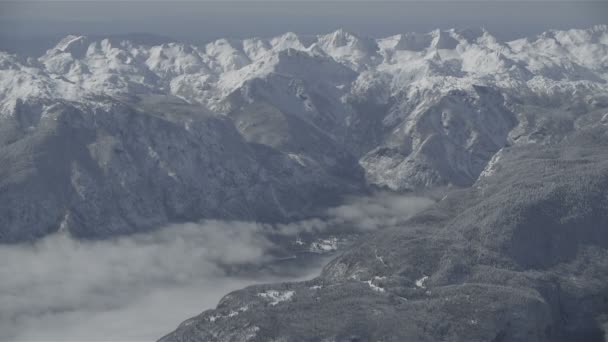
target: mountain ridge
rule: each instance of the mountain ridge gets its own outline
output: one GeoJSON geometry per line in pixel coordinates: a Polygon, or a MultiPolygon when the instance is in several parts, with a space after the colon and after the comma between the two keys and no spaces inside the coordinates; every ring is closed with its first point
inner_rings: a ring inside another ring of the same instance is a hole
{"type": "MultiPolygon", "coordinates": [[[[94,134],[80,143],[91,144],[90,138],[103,147],[112,138],[125,144],[137,135],[143,151],[157,150],[149,141],[159,139],[141,126],[132,126],[133,132],[124,132],[117,125],[132,115],[113,112],[136,113],[149,125],[148,116],[174,126],[188,136],[194,134],[188,127],[199,120],[227,119],[226,134],[232,136],[232,125],[252,158],[276,164],[278,158],[291,166],[270,178],[302,185],[302,175],[291,168],[304,168],[306,183],[334,189],[334,199],[358,189],[385,188],[394,191],[413,191],[441,186],[471,187],[495,154],[507,146],[556,143],[578,130],[581,122],[608,106],[608,25],[583,30],[549,31],[535,37],[502,42],[483,29],[439,30],[373,39],[338,30],[330,34],[304,37],[291,33],[268,39],[220,39],[202,46],[170,42],[152,46],[119,39],[94,40],[76,35],[66,37],[35,61],[0,52],[0,118],[5,126],[3,154],[12,161],[18,148],[41,144],[37,134],[58,134],[55,121],[77,112],[94,134]]],[[[149,154],[160,173],[171,173],[169,156],[149,154]]],[[[285,219],[285,212],[297,213],[298,203],[290,210],[273,200],[273,207],[259,210],[283,214],[264,216],[285,219]]],[[[100,171],[105,169],[100,156],[90,151],[75,158],[92,158],[100,171]]],[[[314,197],[308,197],[298,204],[303,208],[313,208],[314,197]]],[[[67,193],[77,193],[74,181],[66,183],[67,193]]],[[[58,219],[40,231],[53,230],[62,220],[58,219]]],[[[268,164],[262,167],[279,172],[277,166],[268,164]]],[[[16,215],[7,203],[7,217],[16,215]]],[[[130,168],[126,158],[118,168],[130,168]]],[[[220,154],[214,163],[224,165],[220,154]]],[[[168,221],[164,214],[154,222],[168,221]]],[[[54,212],[51,217],[62,217],[64,213],[54,212]]],[[[139,226],[135,219],[125,224],[139,226]]],[[[197,218],[193,211],[184,217],[197,218]]]]}

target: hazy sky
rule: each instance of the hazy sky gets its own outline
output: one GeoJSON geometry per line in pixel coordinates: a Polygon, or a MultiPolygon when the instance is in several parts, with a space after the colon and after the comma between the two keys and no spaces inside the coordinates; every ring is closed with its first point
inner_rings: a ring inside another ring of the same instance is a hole
{"type": "Polygon", "coordinates": [[[356,33],[378,37],[409,31],[427,31],[437,28],[463,28],[483,26],[499,37],[507,39],[538,33],[550,28],[580,28],[608,22],[608,1],[591,2],[583,1],[411,1],[266,1],[249,1],[173,1],[169,2],[151,1],[0,1],[0,49],[18,49],[29,43],[42,45],[70,33],[107,35],[133,33],[152,33],[187,42],[202,43],[221,37],[245,38],[255,36],[271,36],[290,31],[307,34],[325,33],[341,27],[356,33]]]}

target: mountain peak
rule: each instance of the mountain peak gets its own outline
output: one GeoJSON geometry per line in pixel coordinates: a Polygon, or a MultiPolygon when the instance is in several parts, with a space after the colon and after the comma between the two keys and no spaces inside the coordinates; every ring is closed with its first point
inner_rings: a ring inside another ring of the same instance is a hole
{"type": "Polygon", "coordinates": [[[75,58],[80,58],[85,55],[88,47],[89,42],[87,36],[72,35],[68,35],[58,42],[56,46],[52,50],[69,53],[75,58]]]}
{"type": "Polygon", "coordinates": [[[376,40],[368,37],[361,37],[344,29],[341,28],[333,32],[325,35],[318,36],[317,44],[327,53],[335,57],[336,54],[343,55],[344,50],[348,50],[352,53],[360,55],[372,55],[378,50],[378,46],[376,40]]]}
{"type": "Polygon", "coordinates": [[[356,35],[342,28],[340,28],[335,31],[329,34],[321,36],[319,40],[325,43],[324,45],[329,46],[337,47],[352,46],[356,45],[361,39],[356,35]]]}
{"type": "Polygon", "coordinates": [[[431,44],[431,47],[437,49],[453,49],[457,46],[459,42],[453,37],[450,31],[444,31],[438,29],[431,31],[430,35],[433,37],[431,44]]]}
{"type": "Polygon", "coordinates": [[[472,43],[477,41],[481,39],[485,39],[484,37],[494,37],[483,27],[472,27],[474,28],[456,29],[450,30],[456,35],[466,40],[467,42],[472,43]]]}
{"type": "Polygon", "coordinates": [[[430,34],[418,33],[406,33],[395,36],[395,45],[392,47],[397,50],[422,51],[429,47],[431,43],[433,38],[430,34]]]}
{"type": "Polygon", "coordinates": [[[293,32],[288,32],[284,34],[271,39],[271,44],[275,50],[283,50],[291,48],[302,50],[306,48],[305,44],[301,41],[299,36],[293,32]]]}

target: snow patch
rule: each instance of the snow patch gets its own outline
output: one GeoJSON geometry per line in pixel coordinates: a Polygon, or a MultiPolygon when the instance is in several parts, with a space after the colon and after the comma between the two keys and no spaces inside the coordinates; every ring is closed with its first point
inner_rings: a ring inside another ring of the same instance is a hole
{"type": "Polygon", "coordinates": [[[306,166],[306,164],[304,160],[300,155],[291,153],[288,153],[288,157],[293,160],[297,162],[298,164],[302,166],[306,166]]]}
{"type": "Polygon", "coordinates": [[[497,152],[488,163],[480,175],[479,178],[483,178],[491,176],[496,173],[497,169],[498,170],[499,166],[498,162],[501,160],[502,156],[502,150],[498,152],[497,152]]]}
{"type": "Polygon", "coordinates": [[[274,306],[282,302],[291,300],[291,299],[295,293],[294,291],[285,291],[269,290],[262,293],[259,293],[258,296],[263,298],[268,301],[270,305],[274,306]]]}
{"type": "Polygon", "coordinates": [[[249,308],[248,306],[244,306],[234,310],[230,311],[228,314],[224,315],[220,314],[209,316],[208,319],[209,322],[214,322],[218,320],[218,319],[227,318],[231,318],[236,316],[243,312],[247,311],[249,308]]]}
{"type": "Polygon", "coordinates": [[[426,287],[425,283],[428,278],[426,275],[421,278],[417,280],[416,281],[415,283],[416,287],[421,288],[426,288],[426,287]]]}
{"type": "Polygon", "coordinates": [[[379,277],[377,276],[372,279],[365,281],[364,282],[368,284],[368,285],[373,291],[380,292],[385,292],[385,289],[375,284],[374,285],[374,281],[384,280],[387,277],[379,277]]]}
{"type": "Polygon", "coordinates": [[[337,250],[338,248],[338,239],[334,237],[327,239],[319,239],[319,240],[312,243],[309,250],[314,253],[325,253],[337,250]]]}

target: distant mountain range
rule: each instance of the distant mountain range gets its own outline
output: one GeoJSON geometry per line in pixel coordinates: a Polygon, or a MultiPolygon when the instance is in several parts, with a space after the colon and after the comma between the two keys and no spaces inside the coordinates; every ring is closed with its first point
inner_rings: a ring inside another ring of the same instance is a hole
{"type": "Polygon", "coordinates": [[[346,196],[384,189],[403,193],[446,186],[456,188],[432,208],[411,218],[403,227],[380,230],[330,262],[319,278],[308,282],[251,287],[226,296],[217,308],[187,321],[161,341],[602,341],[608,317],[608,25],[582,30],[548,31],[538,36],[502,42],[483,29],[404,33],[381,39],[361,37],[342,30],[325,35],[303,37],[290,32],[272,39],[218,40],[202,46],[114,38],[66,37],[36,60],[0,52],[0,241],[6,243],[35,239],[62,229],[83,238],[100,238],[153,229],[164,224],[210,218],[285,221],[312,216],[346,196]]]}
{"type": "Polygon", "coordinates": [[[155,45],[153,41],[115,37],[101,40],[80,36],[67,36],[37,60],[0,52],[0,153],[2,181],[0,188],[0,241],[15,241],[43,236],[62,227],[77,235],[97,237],[149,229],[166,222],[212,217],[281,220],[305,216],[347,194],[365,192],[370,186],[402,191],[446,185],[471,186],[493,156],[505,146],[556,143],[577,130],[589,116],[604,111],[608,102],[606,87],[608,59],[608,27],[598,26],[587,30],[549,31],[538,36],[503,43],[483,29],[401,34],[381,39],[363,38],[342,30],[319,36],[299,36],[290,32],[271,39],[219,40],[200,47],[175,43],[155,45]]]}

